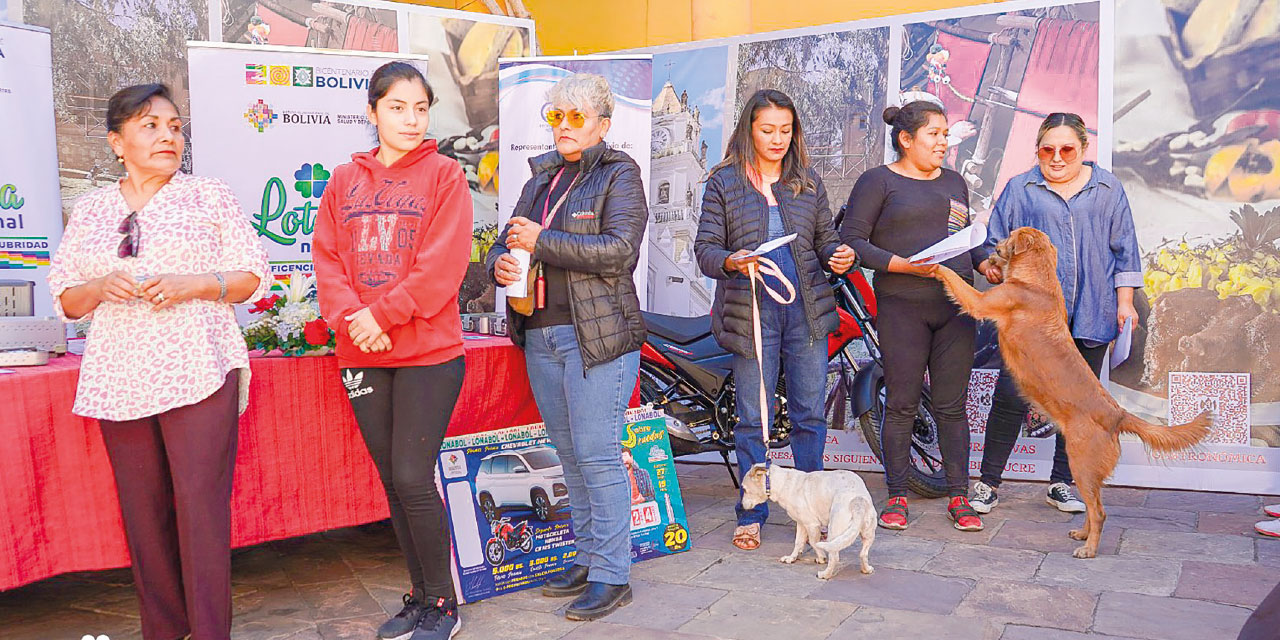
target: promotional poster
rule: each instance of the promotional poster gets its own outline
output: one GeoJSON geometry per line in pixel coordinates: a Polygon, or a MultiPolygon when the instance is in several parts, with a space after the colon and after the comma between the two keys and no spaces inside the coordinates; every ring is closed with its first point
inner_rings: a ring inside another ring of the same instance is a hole
{"type": "MultiPolygon", "coordinates": [[[[462,598],[469,602],[539,585],[549,576],[570,565],[576,554],[565,473],[541,423],[445,439],[442,446],[438,466],[455,548],[455,569],[462,598]]],[[[684,551],[690,547],[690,533],[662,414],[650,410],[636,409],[628,410],[620,457],[627,470],[631,494],[631,537],[633,562],[684,551]]]]}
{"type": "Polygon", "coordinates": [[[0,22],[0,42],[4,46],[0,58],[0,113],[5,121],[23,124],[7,129],[5,142],[11,148],[24,150],[19,154],[5,154],[0,161],[0,279],[34,283],[34,312],[36,316],[53,316],[52,303],[46,281],[51,256],[61,238],[63,227],[59,201],[52,87],[50,33],[44,29],[0,22]]]}

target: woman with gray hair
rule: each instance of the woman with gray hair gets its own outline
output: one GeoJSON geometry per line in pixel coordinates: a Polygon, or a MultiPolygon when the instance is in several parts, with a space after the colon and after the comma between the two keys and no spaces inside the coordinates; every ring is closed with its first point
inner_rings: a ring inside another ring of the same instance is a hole
{"type": "MultiPolygon", "coordinates": [[[[604,76],[580,73],[561,80],[549,91],[543,112],[557,149],[530,160],[533,176],[524,186],[510,221],[487,255],[488,272],[499,286],[510,286],[522,280],[522,263],[511,251],[528,251],[533,296],[524,291],[508,290],[508,324],[513,341],[524,349],[532,392],[563,467],[578,552],[573,566],[548,580],[542,592],[551,597],[578,595],[565,612],[570,620],[596,620],[630,602],[630,488],[620,452],[625,412],[637,381],[640,348],[646,337],[633,278],[647,218],[647,206],[639,167],[629,155],[604,144],[614,106],[613,92],[604,76]],[[532,299],[528,304],[511,304],[515,298],[532,299]]],[[[531,502],[544,511],[564,498],[545,495],[535,490],[531,502]]]]}

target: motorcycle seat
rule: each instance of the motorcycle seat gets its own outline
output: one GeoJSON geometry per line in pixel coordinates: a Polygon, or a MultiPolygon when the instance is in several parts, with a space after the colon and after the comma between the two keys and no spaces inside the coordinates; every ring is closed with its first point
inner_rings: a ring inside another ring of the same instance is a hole
{"type": "Polygon", "coordinates": [[[711,319],[709,315],[689,318],[672,316],[647,312],[641,312],[644,322],[648,331],[656,336],[681,344],[688,344],[704,338],[711,334],[711,319]]]}

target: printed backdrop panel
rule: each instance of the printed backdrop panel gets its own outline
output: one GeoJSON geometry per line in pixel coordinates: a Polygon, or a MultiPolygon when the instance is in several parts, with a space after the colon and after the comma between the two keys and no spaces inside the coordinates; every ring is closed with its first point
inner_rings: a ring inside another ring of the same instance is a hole
{"type": "MultiPolygon", "coordinates": [[[[59,195],[53,104],[50,33],[42,29],[0,23],[0,43],[4,47],[0,57],[0,120],[21,125],[8,127],[6,134],[6,153],[0,154],[0,279],[34,283],[34,311],[37,316],[52,316],[52,302],[45,280],[51,256],[61,237],[63,228],[59,195]]],[[[0,316],[5,306],[0,302],[0,316]]]]}
{"type": "Polygon", "coordinates": [[[350,154],[377,147],[376,132],[365,115],[369,77],[376,68],[393,59],[409,60],[426,72],[426,61],[422,56],[324,51],[296,48],[193,44],[189,51],[193,126],[194,166],[196,174],[220,178],[229,184],[248,214],[262,242],[267,246],[274,278],[285,283],[294,273],[311,273],[311,238],[321,199],[334,166],[350,161],[350,154]]]}

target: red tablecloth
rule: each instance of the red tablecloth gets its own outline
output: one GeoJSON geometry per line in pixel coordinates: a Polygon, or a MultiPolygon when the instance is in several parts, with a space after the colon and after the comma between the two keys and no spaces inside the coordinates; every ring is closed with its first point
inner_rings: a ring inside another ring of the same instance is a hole
{"type": "MultiPolygon", "coordinates": [[[[0,525],[0,591],[64,572],[122,567],[129,564],[115,486],[96,421],[71,414],[81,358],[66,355],[43,366],[0,375],[0,525]]],[[[249,408],[241,419],[233,495],[233,545],[240,546],[378,520],[387,517],[386,499],[355,424],[337,369],[336,357],[253,357],[249,408]]],[[[522,352],[504,337],[466,341],[466,378],[448,433],[452,436],[540,421],[528,384],[522,352]]]]}

